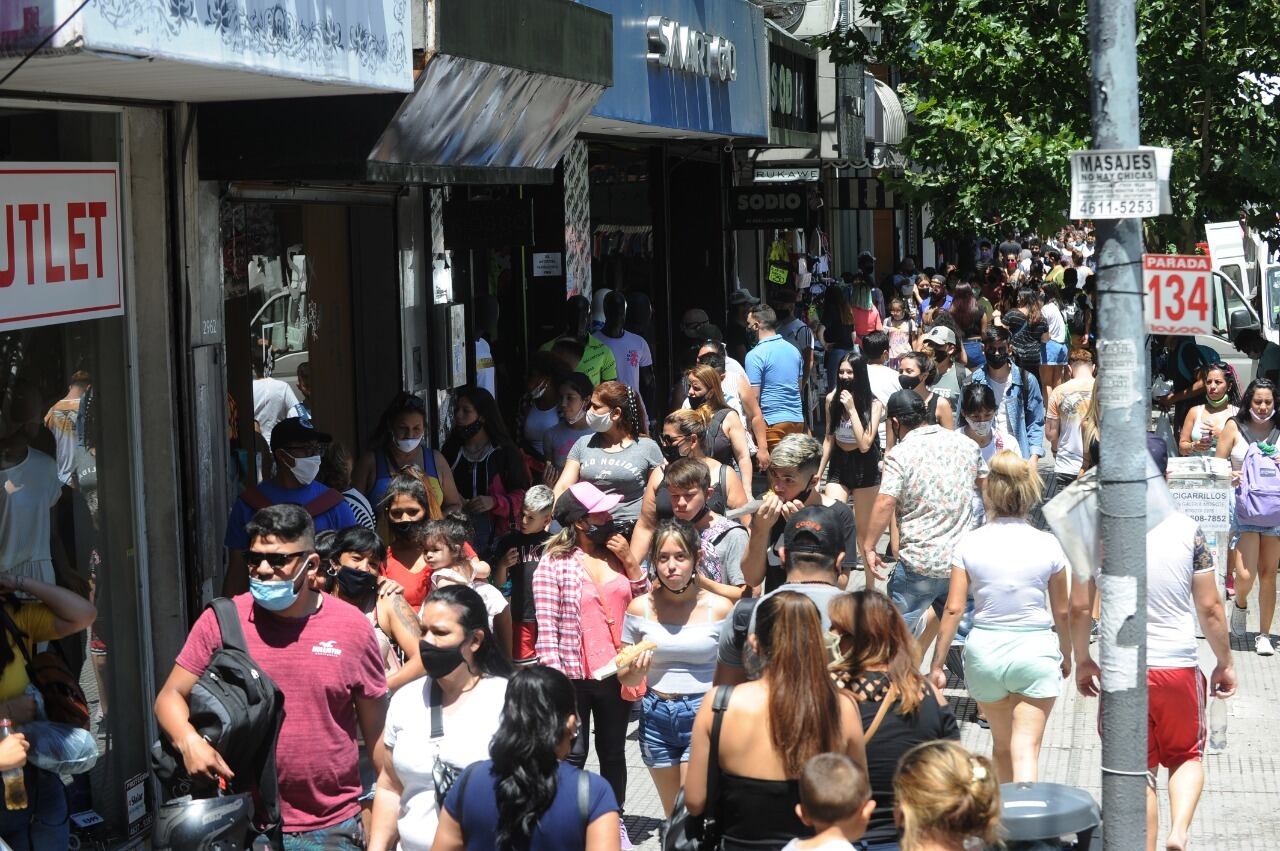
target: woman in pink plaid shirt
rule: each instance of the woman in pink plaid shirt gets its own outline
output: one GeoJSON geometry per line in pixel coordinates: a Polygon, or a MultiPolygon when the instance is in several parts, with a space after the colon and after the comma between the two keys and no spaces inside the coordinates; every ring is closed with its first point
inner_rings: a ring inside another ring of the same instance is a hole
{"type": "Polygon", "coordinates": [[[580,726],[567,761],[581,769],[585,764],[593,715],[596,747],[601,774],[610,784],[621,807],[624,803],[627,777],[624,744],[632,701],[623,698],[617,677],[594,680],[592,672],[612,662],[620,647],[625,612],[632,599],[649,591],[648,577],[632,555],[626,538],[618,533],[611,513],[621,499],[618,494],[606,494],[589,482],[577,482],[558,498],[553,515],[563,529],[546,543],[532,583],[537,619],[536,649],[541,663],[564,672],[574,684],[580,726]]]}

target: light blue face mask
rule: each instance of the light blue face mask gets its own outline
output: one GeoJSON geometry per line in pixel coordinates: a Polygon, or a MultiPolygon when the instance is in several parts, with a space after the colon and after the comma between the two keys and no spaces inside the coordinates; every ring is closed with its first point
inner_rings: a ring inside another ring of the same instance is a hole
{"type": "MultiPolygon", "coordinates": [[[[250,591],[256,603],[269,611],[278,612],[288,609],[298,598],[300,594],[302,583],[295,584],[296,579],[263,581],[251,577],[249,581],[250,591]]],[[[309,568],[305,564],[298,573],[304,582],[309,568]]]]}

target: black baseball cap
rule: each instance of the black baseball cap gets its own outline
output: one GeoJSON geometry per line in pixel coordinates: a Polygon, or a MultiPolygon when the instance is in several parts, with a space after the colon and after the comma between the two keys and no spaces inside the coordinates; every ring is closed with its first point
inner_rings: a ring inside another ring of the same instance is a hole
{"type": "Polygon", "coordinates": [[[783,536],[783,545],[788,553],[805,552],[822,553],[833,557],[845,549],[845,537],[836,514],[833,510],[825,506],[807,506],[794,514],[787,522],[783,536]]]}
{"type": "Polygon", "coordinates": [[[285,447],[303,445],[314,443],[325,444],[331,443],[332,439],[331,435],[317,430],[305,424],[300,418],[290,417],[279,422],[271,431],[271,447],[272,451],[285,447]]]}
{"type": "Polygon", "coordinates": [[[923,415],[925,411],[925,402],[914,390],[903,390],[896,391],[890,396],[886,408],[888,417],[898,418],[914,414],[923,415]]]}

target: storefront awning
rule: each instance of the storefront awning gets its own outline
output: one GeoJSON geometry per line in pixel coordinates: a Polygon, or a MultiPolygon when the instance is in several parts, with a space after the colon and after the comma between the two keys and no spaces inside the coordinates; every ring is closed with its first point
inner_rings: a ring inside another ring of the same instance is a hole
{"type": "Polygon", "coordinates": [[[906,136],[907,122],[905,113],[896,92],[892,87],[867,72],[867,82],[873,85],[875,98],[876,128],[874,143],[886,145],[899,145],[906,136]]]}
{"type": "Polygon", "coordinates": [[[551,182],[553,170],[599,97],[612,82],[612,19],[609,15],[567,0],[427,0],[427,61],[409,94],[369,154],[366,167],[369,180],[400,183],[510,183],[551,182]]]}

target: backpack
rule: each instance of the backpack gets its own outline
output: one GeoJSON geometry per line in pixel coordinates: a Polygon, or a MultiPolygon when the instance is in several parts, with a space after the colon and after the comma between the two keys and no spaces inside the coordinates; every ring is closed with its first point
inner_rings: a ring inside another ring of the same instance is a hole
{"type": "Polygon", "coordinates": [[[1236,512],[1239,521],[1248,525],[1269,527],[1280,525],[1280,467],[1275,459],[1264,454],[1256,443],[1249,446],[1242,462],[1239,484],[1236,489],[1236,512]]]}
{"type": "MultiPolygon", "coordinates": [[[[210,605],[217,619],[222,641],[189,695],[190,723],[215,749],[235,774],[227,792],[256,792],[256,825],[262,830],[274,833],[280,830],[281,818],[277,785],[275,749],[284,713],[284,696],[278,686],[265,674],[249,655],[236,606],[230,598],[216,598],[210,605]]],[[[203,778],[192,778],[185,770],[183,757],[164,735],[152,747],[152,766],[158,779],[177,796],[211,797],[218,793],[211,782],[203,778]]]]}

